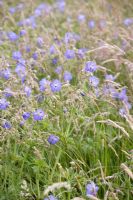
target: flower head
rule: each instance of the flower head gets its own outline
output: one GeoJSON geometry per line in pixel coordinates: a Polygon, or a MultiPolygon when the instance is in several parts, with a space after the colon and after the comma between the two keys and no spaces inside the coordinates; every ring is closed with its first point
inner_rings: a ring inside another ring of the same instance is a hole
{"type": "Polygon", "coordinates": [[[68,81],[68,82],[72,80],[72,75],[69,71],[65,71],[64,74],[64,81],[68,81]]]}
{"type": "Polygon", "coordinates": [[[3,99],[0,99],[0,110],[6,110],[6,109],[9,105],[9,103],[5,98],[1,98],[3,99]]]}
{"type": "Polygon", "coordinates": [[[39,121],[43,120],[44,116],[44,111],[41,109],[39,109],[34,112],[33,113],[33,117],[35,121],[39,121]]]}
{"type": "Polygon", "coordinates": [[[57,79],[53,80],[50,84],[50,87],[52,92],[59,92],[61,90],[62,86],[61,82],[57,79]]]}
{"type": "Polygon", "coordinates": [[[32,91],[30,87],[29,86],[25,86],[24,91],[27,97],[30,97],[32,91]]]}
{"type": "Polygon", "coordinates": [[[5,121],[2,125],[2,127],[6,129],[10,129],[11,127],[11,123],[9,121],[5,121]]]}
{"type": "Polygon", "coordinates": [[[95,62],[93,61],[88,61],[85,66],[85,71],[88,72],[92,73],[96,71],[97,70],[97,66],[95,62]]]}
{"type": "Polygon", "coordinates": [[[3,72],[1,73],[3,78],[7,80],[10,78],[11,74],[11,70],[8,68],[5,69],[1,71],[3,72]]]}
{"type": "Polygon", "coordinates": [[[18,40],[19,36],[14,32],[10,31],[12,32],[8,32],[7,34],[8,38],[11,42],[16,42],[14,41],[18,40]]]}
{"type": "Polygon", "coordinates": [[[22,116],[24,120],[26,120],[30,118],[30,112],[25,112],[22,116]]]}
{"type": "Polygon", "coordinates": [[[49,81],[44,78],[40,80],[39,85],[40,91],[43,92],[46,88],[47,84],[48,86],[49,81]]]}
{"type": "Polygon", "coordinates": [[[55,135],[53,135],[53,134],[49,136],[48,139],[49,144],[55,145],[59,140],[59,137],[55,135]]]}
{"type": "Polygon", "coordinates": [[[80,23],[85,21],[86,18],[85,15],[81,14],[78,15],[78,20],[80,23]]]}
{"type": "Polygon", "coordinates": [[[88,23],[89,28],[92,29],[95,27],[95,21],[94,20],[90,20],[88,23]]]}
{"type": "Polygon", "coordinates": [[[58,200],[55,196],[51,195],[47,196],[49,197],[44,198],[44,200],[58,200]]]}
{"type": "Polygon", "coordinates": [[[91,76],[89,77],[89,81],[91,85],[91,86],[96,87],[99,85],[99,78],[98,78],[95,76],[91,76]]]}
{"type": "Polygon", "coordinates": [[[86,185],[86,194],[89,198],[89,195],[96,196],[96,195],[98,191],[99,187],[97,186],[96,185],[94,182],[92,182],[86,185]]]}
{"type": "Polygon", "coordinates": [[[18,60],[22,58],[22,55],[20,51],[16,51],[12,53],[12,57],[13,59],[18,61],[18,60]]]}
{"type": "Polygon", "coordinates": [[[74,50],[68,49],[67,49],[65,53],[65,58],[68,59],[74,59],[75,58],[75,54],[74,50]]]}

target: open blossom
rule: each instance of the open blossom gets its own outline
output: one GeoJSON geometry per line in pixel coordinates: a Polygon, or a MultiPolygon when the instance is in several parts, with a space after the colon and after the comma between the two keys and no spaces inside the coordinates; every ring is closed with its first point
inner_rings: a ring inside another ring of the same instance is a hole
{"type": "Polygon", "coordinates": [[[21,59],[22,55],[20,51],[14,51],[12,54],[12,58],[15,60],[17,60],[21,59]]]}
{"type": "Polygon", "coordinates": [[[59,92],[61,90],[62,86],[61,82],[57,79],[53,80],[50,84],[50,87],[52,92],[59,92]]]}
{"type": "Polygon", "coordinates": [[[6,110],[6,109],[9,105],[9,103],[5,98],[1,98],[3,99],[0,99],[0,110],[6,110]]]}
{"type": "Polygon", "coordinates": [[[92,29],[95,27],[95,21],[94,20],[90,20],[88,23],[89,28],[92,29]]]}
{"type": "Polygon", "coordinates": [[[48,139],[49,144],[55,145],[59,140],[59,137],[55,135],[53,135],[53,134],[49,136],[48,139]]]}
{"type": "Polygon", "coordinates": [[[96,87],[99,85],[99,78],[98,78],[95,76],[90,76],[89,79],[89,84],[90,82],[91,86],[96,87]]]}
{"type": "Polygon", "coordinates": [[[41,92],[45,91],[47,84],[48,86],[49,81],[44,78],[42,79],[41,79],[39,83],[39,87],[41,92]]]}
{"type": "Polygon", "coordinates": [[[30,112],[25,112],[25,114],[24,112],[22,116],[24,120],[26,120],[30,118],[30,112]]]}
{"type": "Polygon", "coordinates": [[[9,121],[5,121],[2,125],[2,127],[6,129],[10,129],[11,127],[11,123],[9,121]]]}
{"type": "Polygon", "coordinates": [[[96,71],[98,67],[97,66],[95,62],[93,61],[88,61],[85,65],[85,69],[83,69],[87,72],[88,72],[92,73],[96,71]]]}
{"type": "Polygon", "coordinates": [[[63,78],[64,76],[64,81],[68,81],[68,82],[72,80],[72,75],[69,71],[65,71],[64,74],[63,78]]]}
{"type": "Polygon", "coordinates": [[[51,195],[47,196],[49,197],[44,198],[44,200],[58,200],[55,196],[51,195]]]}
{"type": "Polygon", "coordinates": [[[2,125],[2,127],[6,129],[10,129],[11,127],[11,123],[9,121],[5,121],[2,125]]]}
{"type": "Polygon", "coordinates": [[[41,109],[39,109],[34,112],[33,113],[33,117],[35,121],[39,121],[43,120],[44,116],[44,111],[41,109]]]}
{"type": "Polygon", "coordinates": [[[97,193],[99,188],[94,182],[90,182],[90,183],[86,185],[86,194],[89,198],[89,195],[96,196],[97,193]]]}
{"type": "Polygon", "coordinates": [[[75,54],[74,50],[68,49],[67,49],[65,53],[65,58],[68,59],[74,59],[75,58],[75,54]]]}
{"type": "Polygon", "coordinates": [[[8,38],[11,42],[16,42],[14,41],[18,40],[19,36],[14,32],[10,31],[12,32],[8,32],[7,34],[8,38]]]}

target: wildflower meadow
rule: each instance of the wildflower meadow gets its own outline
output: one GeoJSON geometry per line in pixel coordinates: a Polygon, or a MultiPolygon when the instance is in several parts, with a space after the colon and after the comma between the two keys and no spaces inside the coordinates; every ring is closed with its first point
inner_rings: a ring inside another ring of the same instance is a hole
{"type": "Polygon", "coordinates": [[[133,0],[12,0],[0,0],[0,200],[85,200],[89,199],[94,200],[133,200],[133,111],[132,107],[133,101],[133,0]]]}

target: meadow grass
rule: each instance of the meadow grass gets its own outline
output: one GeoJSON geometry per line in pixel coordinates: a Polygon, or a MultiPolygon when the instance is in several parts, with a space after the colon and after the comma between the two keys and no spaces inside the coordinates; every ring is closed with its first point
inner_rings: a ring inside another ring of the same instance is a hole
{"type": "Polygon", "coordinates": [[[114,88],[119,94],[123,87],[127,87],[127,95],[131,104],[133,100],[133,78],[132,33],[133,23],[126,25],[123,22],[124,19],[132,17],[132,1],[89,1],[82,0],[76,1],[66,0],[65,7],[57,5],[55,1],[22,1],[22,7],[17,7],[14,14],[9,13],[9,8],[19,6],[20,1],[1,1],[1,8],[0,12],[1,20],[0,25],[1,29],[0,40],[0,99],[5,98],[5,89],[10,87],[13,96],[6,98],[11,103],[6,109],[0,110],[0,148],[1,156],[0,171],[1,175],[0,192],[0,200],[42,200],[50,194],[52,194],[61,200],[71,200],[77,197],[84,199],[123,200],[132,200],[133,192],[133,159],[133,111],[126,106],[126,102],[119,99],[113,98],[111,94],[105,94],[103,90],[107,86],[114,88]],[[98,69],[94,74],[98,77],[100,82],[98,87],[93,87],[88,80],[92,73],[88,73],[83,69],[88,61],[95,61],[98,69]],[[26,69],[16,73],[16,65],[21,61],[13,59],[12,54],[15,51],[20,51],[26,63],[26,69]],[[95,196],[87,197],[86,190],[86,185],[92,181],[100,188],[95,196]],[[6,34],[10,31],[14,31],[18,36],[21,29],[26,30],[26,34],[12,43],[6,34]],[[58,78],[62,84],[62,89],[58,92],[52,92],[50,86],[51,81],[58,78]],[[38,109],[42,109],[45,114],[43,120],[37,121],[33,119],[33,113],[38,109]],[[35,19],[28,18],[35,15],[35,9],[42,3],[46,3],[46,7],[42,9],[40,16],[36,16],[35,19]],[[55,145],[49,144],[48,137],[52,134],[59,136],[59,141],[55,145]],[[41,93],[38,82],[44,78],[48,80],[45,90],[41,93]],[[75,53],[75,57],[71,60],[64,56],[67,49],[73,49],[75,53]],[[72,73],[72,81],[64,81],[63,75],[66,70],[72,73]],[[4,78],[4,69],[10,68],[11,74],[8,79],[4,78]],[[24,112],[30,112],[32,116],[28,120],[24,120],[22,116],[24,112]],[[112,74],[116,79],[112,81],[104,79],[106,74],[112,74]],[[11,122],[11,128],[6,128],[2,126],[6,119],[11,122]],[[80,14],[84,14],[86,18],[84,22],[79,22],[77,18],[80,14]],[[32,93],[27,97],[24,89],[26,85],[31,89],[32,93]],[[123,116],[119,114],[119,109],[124,106],[126,112],[123,116]],[[58,66],[62,66],[62,72],[58,74],[54,71],[58,66]],[[94,27],[89,27],[88,23],[91,19],[95,21],[94,27]],[[37,43],[37,37],[42,37],[43,41],[40,46],[37,43]],[[86,51],[80,56],[78,50],[86,47],[86,51]],[[22,26],[18,26],[18,22],[28,19],[22,26]],[[50,45],[54,45],[54,54],[50,53],[50,45]],[[71,36],[65,38],[65,34],[69,32],[71,36]],[[30,47],[30,52],[26,52],[26,47],[30,47]],[[53,63],[54,58],[58,58],[57,63],[53,63]],[[37,53],[37,58],[33,57],[33,53],[37,53]],[[20,79],[25,78],[24,82],[20,79]],[[23,73],[27,77],[23,77],[23,73]],[[69,41],[64,42],[65,39],[69,41]]]}

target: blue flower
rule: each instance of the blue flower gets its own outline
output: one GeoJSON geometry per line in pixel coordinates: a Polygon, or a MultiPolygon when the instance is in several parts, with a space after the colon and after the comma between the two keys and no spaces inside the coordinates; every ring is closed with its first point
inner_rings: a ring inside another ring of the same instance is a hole
{"type": "Polygon", "coordinates": [[[112,81],[116,80],[115,79],[115,77],[111,74],[106,74],[105,76],[105,80],[112,81]]]}
{"type": "Polygon", "coordinates": [[[13,96],[13,94],[10,88],[6,88],[4,91],[5,98],[6,96],[7,98],[13,96]]]}
{"type": "Polygon", "coordinates": [[[61,90],[62,86],[61,82],[57,79],[53,80],[50,84],[50,87],[52,92],[59,92],[61,90]]]}
{"type": "Polygon", "coordinates": [[[99,84],[99,78],[98,78],[95,76],[90,76],[89,79],[90,84],[94,87],[97,87],[99,84]]]}
{"type": "Polygon", "coordinates": [[[11,74],[11,70],[9,68],[2,70],[2,73],[1,74],[4,79],[8,80],[10,78],[11,74]]]}
{"type": "Polygon", "coordinates": [[[97,67],[96,63],[92,61],[88,61],[85,66],[85,71],[88,72],[92,73],[96,71],[98,67],[97,67]]]}
{"type": "Polygon", "coordinates": [[[89,195],[96,196],[96,195],[98,191],[99,187],[97,186],[96,185],[94,182],[92,182],[86,185],[86,196],[90,197],[89,196],[89,195]]]}
{"type": "Polygon", "coordinates": [[[55,73],[60,74],[62,71],[62,66],[58,66],[55,70],[55,73]]]}
{"type": "Polygon", "coordinates": [[[58,58],[56,57],[52,59],[52,62],[55,66],[58,62],[58,58]]]}
{"type": "Polygon", "coordinates": [[[24,29],[20,31],[19,34],[21,37],[25,35],[26,33],[26,29],[25,31],[24,29]]]}
{"type": "Polygon", "coordinates": [[[57,198],[52,195],[47,196],[49,197],[44,198],[44,200],[59,200],[57,198]]]}
{"type": "Polygon", "coordinates": [[[53,45],[51,45],[49,50],[50,54],[55,54],[56,52],[55,46],[53,45]]]}
{"type": "Polygon", "coordinates": [[[72,79],[72,75],[69,71],[65,71],[64,74],[64,81],[71,81],[72,79]]]}
{"type": "Polygon", "coordinates": [[[126,18],[123,22],[125,26],[129,26],[133,24],[133,18],[126,18]]]}
{"type": "Polygon", "coordinates": [[[44,116],[44,111],[41,109],[39,109],[34,112],[33,113],[33,117],[35,121],[39,121],[43,120],[44,116]]]}
{"type": "Polygon", "coordinates": [[[95,27],[95,21],[94,20],[90,20],[88,23],[89,28],[92,29],[95,27]]]}
{"type": "Polygon", "coordinates": [[[11,127],[11,123],[9,121],[5,121],[2,125],[2,127],[6,129],[10,129],[11,127]]]}
{"type": "Polygon", "coordinates": [[[75,58],[75,54],[74,50],[67,49],[65,53],[66,60],[67,59],[74,59],[75,58]]]}
{"type": "Polygon", "coordinates": [[[39,59],[38,58],[38,54],[39,53],[35,52],[32,54],[32,58],[35,60],[39,59]]]}
{"type": "Polygon", "coordinates": [[[26,120],[30,118],[30,112],[25,112],[22,116],[24,120],[26,120]]]}
{"type": "Polygon", "coordinates": [[[15,71],[20,79],[21,79],[22,82],[24,82],[26,75],[26,70],[24,65],[20,63],[18,63],[15,69],[15,71]]]}
{"type": "Polygon", "coordinates": [[[48,83],[48,81],[44,78],[42,79],[41,79],[39,83],[39,87],[41,92],[45,91],[46,87],[48,83]]]}
{"type": "Polygon", "coordinates": [[[10,13],[13,14],[16,12],[16,7],[10,7],[9,10],[10,13]]]}
{"type": "Polygon", "coordinates": [[[5,109],[9,106],[9,102],[4,98],[1,98],[0,101],[0,110],[7,110],[5,109]]]}
{"type": "Polygon", "coordinates": [[[80,22],[84,22],[86,18],[85,15],[81,14],[79,14],[78,17],[78,21],[80,22]]]}
{"type": "Polygon", "coordinates": [[[121,117],[125,117],[127,114],[127,112],[125,108],[123,107],[119,109],[119,114],[121,117]]]}
{"type": "Polygon", "coordinates": [[[19,36],[14,32],[10,31],[12,32],[8,32],[7,35],[10,41],[15,42],[17,39],[18,41],[19,36]]]}
{"type": "Polygon", "coordinates": [[[64,12],[66,4],[64,0],[59,0],[57,3],[57,8],[62,12],[64,12]]]}
{"type": "Polygon", "coordinates": [[[51,134],[48,138],[49,145],[50,144],[54,145],[59,141],[59,137],[55,135],[51,134]]]}
{"type": "Polygon", "coordinates": [[[26,86],[25,85],[24,91],[27,97],[30,97],[32,91],[30,87],[26,86]]]}
{"type": "Polygon", "coordinates": [[[12,57],[13,59],[18,61],[18,60],[22,58],[22,55],[20,51],[16,51],[12,53],[12,57]]]}
{"type": "Polygon", "coordinates": [[[44,42],[42,37],[38,37],[37,40],[37,45],[40,49],[41,47],[42,49],[43,45],[44,42]]]}

